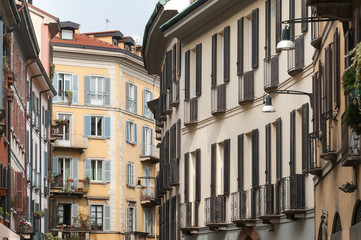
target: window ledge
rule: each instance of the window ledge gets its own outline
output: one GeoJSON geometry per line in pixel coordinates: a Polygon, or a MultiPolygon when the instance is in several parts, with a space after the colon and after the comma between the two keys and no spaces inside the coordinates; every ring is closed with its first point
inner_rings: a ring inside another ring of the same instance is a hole
{"type": "Polygon", "coordinates": [[[134,145],[138,144],[135,142],[131,142],[127,141],[128,144],[134,145]]]}
{"type": "Polygon", "coordinates": [[[109,138],[103,137],[89,136],[85,136],[90,140],[106,140],[109,138]]]}
{"type": "Polygon", "coordinates": [[[130,188],[135,189],[135,185],[131,185],[127,184],[127,187],[130,188]]]}
{"type": "Polygon", "coordinates": [[[103,181],[98,181],[90,180],[90,184],[95,185],[105,185],[108,183],[103,181]]]}

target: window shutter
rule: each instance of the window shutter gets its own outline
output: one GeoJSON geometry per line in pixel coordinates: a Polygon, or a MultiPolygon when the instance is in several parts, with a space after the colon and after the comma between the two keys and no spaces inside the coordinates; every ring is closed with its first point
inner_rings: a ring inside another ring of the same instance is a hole
{"type": "Polygon", "coordinates": [[[84,76],[84,104],[86,105],[90,105],[91,101],[90,103],[90,76],[84,76]]]}
{"type": "Polygon", "coordinates": [[[212,144],[211,147],[211,196],[215,196],[216,194],[216,187],[217,181],[216,166],[217,168],[216,159],[216,144],[212,144]]]}
{"type": "Polygon", "coordinates": [[[184,191],[185,201],[186,203],[189,202],[189,153],[186,153],[184,157],[185,158],[184,161],[185,159],[184,176],[185,180],[184,181],[184,191]]]}
{"type": "Polygon", "coordinates": [[[108,77],[104,79],[105,82],[104,83],[105,87],[104,85],[104,105],[106,106],[110,106],[110,98],[111,92],[110,81],[110,77],[109,79],[108,77]]]}
{"type": "Polygon", "coordinates": [[[109,205],[105,205],[104,208],[104,231],[110,231],[111,217],[111,210],[109,205]]]}
{"type": "Polygon", "coordinates": [[[244,68],[243,70],[244,65],[243,61],[244,57],[244,19],[243,17],[237,21],[238,34],[237,38],[237,75],[239,76],[243,74],[244,68]]]}
{"type": "Polygon", "coordinates": [[[177,45],[178,50],[177,53],[177,76],[180,77],[181,75],[181,70],[182,60],[181,62],[182,56],[182,46],[181,42],[178,42],[177,45]]]}
{"type": "Polygon", "coordinates": [[[134,208],[134,224],[133,231],[137,231],[137,208],[134,208]]]}
{"type": "MultiPolygon", "coordinates": [[[[56,91],[57,95],[53,97],[53,103],[57,103],[58,102],[59,88],[59,81],[58,83],[59,79],[58,81],[59,76],[58,73],[54,73],[53,79],[52,83],[55,90],[56,91]]],[[[1,56],[2,58],[2,55],[1,56]]]]}
{"type": "Polygon", "coordinates": [[[72,211],[70,212],[72,212],[71,216],[72,214],[71,221],[71,225],[75,225],[73,226],[78,227],[78,220],[77,222],[78,216],[78,208],[79,208],[78,204],[72,204],[72,211]]]}
{"type": "Polygon", "coordinates": [[[128,206],[126,209],[126,232],[130,232],[131,231],[130,228],[130,222],[129,224],[130,218],[130,210],[128,206]]]}
{"type": "Polygon", "coordinates": [[[167,52],[166,55],[166,86],[167,89],[170,89],[172,84],[172,50],[171,50],[167,52]]]}
{"type": "Polygon", "coordinates": [[[302,105],[302,171],[304,172],[308,172],[309,168],[309,143],[308,139],[309,133],[309,108],[308,103],[302,105]]]}
{"type": "Polygon", "coordinates": [[[143,89],[143,116],[146,116],[147,118],[148,114],[147,102],[146,95],[146,89],[143,89]]]}
{"type": "Polygon", "coordinates": [[[282,34],[282,0],[276,0],[276,46],[280,40],[281,42],[282,34]]]}
{"type": "Polygon", "coordinates": [[[360,9],[358,8],[356,8],[354,13],[354,32],[353,30],[354,36],[354,42],[356,46],[360,41],[361,40],[360,37],[361,24],[360,23],[360,9]]]}
{"type": "Polygon", "coordinates": [[[200,96],[202,91],[202,44],[198,44],[197,46],[196,44],[196,96],[200,96]]]}
{"type": "Polygon", "coordinates": [[[138,124],[134,123],[134,142],[136,145],[137,141],[137,125],[138,124]]]}
{"type": "Polygon", "coordinates": [[[252,189],[254,189],[258,187],[259,185],[259,142],[258,129],[256,129],[252,131],[252,189]]]}
{"type": "Polygon", "coordinates": [[[130,182],[130,174],[131,168],[130,163],[127,163],[127,184],[130,185],[131,185],[130,182]]]}
{"type": "Polygon", "coordinates": [[[23,180],[23,176],[22,172],[15,172],[16,182],[16,194],[18,197],[18,202],[16,206],[17,211],[22,212],[23,210],[23,192],[24,192],[23,185],[24,185],[23,180]]]}
{"type": "MultiPolygon", "coordinates": [[[[53,175],[58,175],[59,173],[58,157],[53,157],[52,160],[52,167],[53,175]]],[[[31,169],[28,170],[31,171],[31,169]]]]}
{"type": "Polygon", "coordinates": [[[328,113],[330,117],[332,114],[332,108],[333,104],[332,97],[332,55],[332,47],[331,49],[332,44],[329,44],[325,49],[325,58],[326,84],[326,113],[328,113]]]}
{"type": "Polygon", "coordinates": [[[198,149],[196,151],[196,193],[195,200],[199,202],[200,200],[201,202],[201,151],[202,150],[198,149]]]}
{"type": "MultiPolygon", "coordinates": [[[[153,129],[150,129],[150,144],[152,148],[153,146],[153,129]]],[[[152,149],[152,151],[153,151],[153,150],[152,149]]]]}
{"type": "MultiPolygon", "coordinates": [[[[26,136],[26,163],[29,164],[30,160],[30,150],[29,146],[30,142],[30,138],[29,131],[27,131],[26,136]]],[[[0,171],[2,170],[1,168],[0,171]]],[[[0,180],[1,182],[1,177],[0,180]]]]}
{"type": "Polygon", "coordinates": [[[126,141],[129,142],[130,142],[130,137],[129,139],[130,135],[130,122],[128,121],[126,121],[126,141]]]}
{"type": "Polygon", "coordinates": [[[73,185],[76,189],[78,186],[78,160],[77,158],[73,158],[72,161],[72,177],[74,181],[73,184],[73,185]]]}
{"type": "Polygon", "coordinates": [[[84,180],[87,176],[88,177],[91,179],[93,178],[91,168],[91,160],[85,159],[84,160],[84,180]]]}
{"type": "Polygon", "coordinates": [[[106,182],[110,183],[111,181],[111,171],[110,160],[105,160],[104,163],[104,178],[105,182],[106,182]]]}
{"type": "Polygon", "coordinates": [[[271,124],[267,124],[265,128],[266,132],[265,140],[266,144],[266,157],[265,155],[266,164],[265,162],[266,169],[265,173],[266,183],[267,184],[271,183],[271,124]]]}
{"type": "Polygon", "coordinates": [[[224,141],[224,178],[224,193],[225,195],[229,195],[230,193],[230,139],[228,139],[224,141]]]}
{"type": "Polygon", "coordinates": [[[172,70],[172,80],[173,82],[176,81],[177,77],[177,53],[178,55],[177,48],[177,44],[174,44],[172,49],[173,53],[172,70]]]}
{"type": "Polygon", "coordinates": [[[77,104],[79,103],[78,90],[79,90],[78,87],[78,75],[72,75],[72,104],[77,104]]]}
{"type": "Polygon", "coordinates": [[[265,5],[265,43],[265,59],[268,60],[270,59],[271,55],[271,46],[270,48],[271,40],[271,0],[266,0],[265,5]]]}
{"type": "Polygon", "coordinates": [[[290,114],[290,164],[290,174],[293,175],[297,172],[295,170],[296,168],[296,130],[295,119],[296,113],[294,109],[290,114]]]}
{"type": "Polygon", "coordinates": [[[282,122],[281,118],[278,118],[276,121],[276,177],[277,181],[281,180],[282,178],[282,122]]]}
{"type": "Polygon", "coordinates": [[[188,50],[185,54],[185,99],[186,101],[190,99],[190,50],[188,50]]]}
{"type": "MultiPolygon", "coordinates": [[[[302,18],[308,18],[308,9],[307,5],[306,0],[301,0],[302,7],[301,5],[302,11],[302,18]]],[[[303,33],[307,31],[308,29],[308,23],[309,22],[305,21],[303,23],[302,21],[302,25],[301,29],[303,33]]]]}
{"type": "MultiPolygon", "coordinates": [[[[51,111],[47,110],[45,112],[45,128],[48,128],[50,125],[50,112],[51,111]]],[[[45,130],[48,131],[48,129],[45,130]]]]}
{"type": "Polygon", "coordinates": [[[132,186],[134,186],[134,172],[135,174],[134,168],[134,164],[135,163],[131,164],[131,170],[130,181],[132,186]]]}
{"type": "Polygon", "coordinates": [[[252,68],[254,69],[258,68],[259,60],[259,55],[258,51],[259,47],[259,10],[258,8],[252,11],[252,53],[252,68]]]}
{"type": "Polygon", "coordinates": [[[230,26],[228,26],[224,28],[224,62],[223,60],[224,66],[224,76],[223,81],[225,82],[229,82],[230,80],[230,26]]]}
{"type": "Polygon", "coordinates": [[[333,63],[334,71],[334,106],[339,109],[340,103],[340,58],[340,40],[338,32],[338,28],[335,29],[334,38],[334,65],[333,63]]]}
{"type": "Polygon", "coordinates": [[[238,190],[239,192],[243,191],[244,187],[244,134],[240,134],[242,135],[238,135],[238,190]]]}
{"type": "Polygon", "coordinates": [[[214,34],[212,37],[212,64],[211,81],[211,88],[216,88],[217,84],[217,34],[214,34]]]}
{"type": "Polygon", "coordinates": [[[177,157],[179,160],[181,153],[181,121],[182,120],[178,119],[177,124],[177,157]]]}
{"type": "Polygon", "coordinates": [[[46,178],[47,180],[48,176],[48,154],[45,150],[44,153],[44,178],[46,178]]]}
{"type": "Polygon", "coordinates": [[[134,113],[137,113],[137,87],[138,86],[134,85],[134,113]]]}
{"type": "MultiPolygon", "coordinates": [[[[289,18],[290,20],[294,20],[295,18],[295,0],[289,0],[289,18]]],[[[290,40],[294,40],[295,38],[295,23],[291,23],[289,24],[290,36],[290,40]]]]}
{"type": "Polygon", "coordinates": [[[91,117],[89,116],[84,116],[84,135],[87,137],[91,135],[91,117]]]}
{"type": "Polygon", "coordinates": [[[104,129],[105,127],[104,133],[104,137],[106,138],[110,138],[111,136],[111,118],[109,117],[104,117],[104,129]]]}
{"type": "Polygon", "coordinates": [[[126,82],[126,109],[129,110],[130,108],[130,102],[129,95],[130,95],[129,93],[130,89],[129,82],[126,82]]]}
{"type": "Polygon", "coordinates": [[[145,155],[146,153],[146,149],[147,145],[146,147],[145,131],[146,131],[145,126],[142,126],[142,146],[143,144],[142,149],[142,155],[145,155]]]}

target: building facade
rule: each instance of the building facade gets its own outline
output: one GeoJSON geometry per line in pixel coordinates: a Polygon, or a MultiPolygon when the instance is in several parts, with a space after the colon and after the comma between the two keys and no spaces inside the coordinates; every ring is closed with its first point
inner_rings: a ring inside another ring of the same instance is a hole
{"type": "Polygon", "coordinates": [[[79,25],[72,22],[61,22],[61,33],[52,41],[55,69],[53,84],[58,94],[53,100],[53,137],[57,137],[52,157],[51,209],[52,215],[51,223],[52,231],[63,237],[77,235],[83,239],[96,239],[100,237],[108,239],[132,239],[136,236],[147,236],[152,239],[158,234],[157,217],[154,196],[154,177],[159,159],[152,136],[154,129],[154,120],[145,102],[159,95],[159,83],[156,78],[146,74],[140,55],[140,48],[131,37],[127,37],[118,31],[80,33],[79,25]],[[138,178],[141,182],[141,189],[136,188],[138,178]]]}
{"type": "Polygon", "coordinates": [[[280,51],[275,48],[281,39],[282,21],[309,16],[312,12],[306,5],[306,1],[224,1],[197,0],[179,13],[158,3],[147,25],[144,33],[143,56],[148,74],[157,74],[161,78],[160,97],[152,103],[160,143],[160,168],[157,177],[157,196],[160,202],[160,239],[314,239],[314,205],[313,178],[307,165],[311,160],[309,138],[312,131],[312,106],[311,102],[313,68],[310,24],[289,24],[290,36],[295,42],[295,50],[280,51]],[[262,113],[266,96],[271,97],[277,111],[273,113],[262,113]],[[292,89],[301,92],[298,96],[288,94],[292,89]]]}

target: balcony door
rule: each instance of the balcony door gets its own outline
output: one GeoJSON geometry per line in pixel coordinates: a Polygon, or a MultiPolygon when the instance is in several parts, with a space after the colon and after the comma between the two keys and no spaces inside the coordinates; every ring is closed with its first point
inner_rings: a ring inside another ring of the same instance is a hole
{"type": "Polygon", "coordinates": [[[150,176],[150,168],[148,167],[144,167],[144,188],[145,186],[144,193],[145,195],[149,196],[151,195],[151,191],[150,176]]]}
{"type": "Polygon", "coordinates": [[[67,123],[64,127],[63,125],[63,133],[61,138],[57,140],[57,145],[64,146],[70,146],[71,144],[70,134],[71,126],[71,115],[69,114],[58,114],[58,119],[64,120],[68,120],[68,125],[67,123]]]}

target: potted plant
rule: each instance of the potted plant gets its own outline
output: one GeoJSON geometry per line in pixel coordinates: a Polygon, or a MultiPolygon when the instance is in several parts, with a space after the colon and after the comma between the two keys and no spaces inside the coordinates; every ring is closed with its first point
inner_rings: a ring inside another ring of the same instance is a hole
{"type": "Polygon", "coordinates": [[[88,187],[84,187],[83,189],[83,193],[86,194],[88,193],[88,187]]]}
{"type": "Polygon", "coordinates": [[[71,90],[68,90],[67,89],[66,94],[68,100],[68,104],[71,105],[72,104],[72,100],[73,94],[71,90]]]}
{"type": "Polygon", "coordinates": [[[89,229],[89,216],[86,214],[82,213],[81,212],[78,216],[79,227],[82,229],[89,229]]]}
{"type": "Polygon", "coordinates": [[[67,179],[67,182],[73,182],[75,181],[71,178],[67,179]]]}
{"type": "Polygon", "coordinates": [[[12,38],[10,33],[6,33],[4,34],[3,35],[3,42],[4,46],[8,47],[10,46],[12,42],[12,38]]]}

